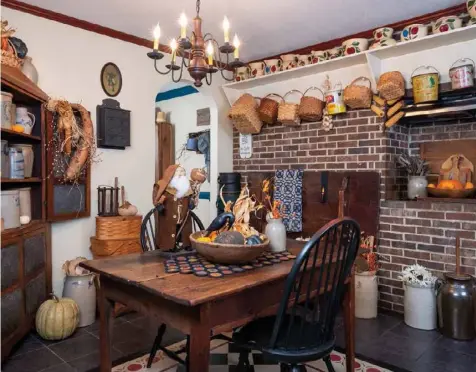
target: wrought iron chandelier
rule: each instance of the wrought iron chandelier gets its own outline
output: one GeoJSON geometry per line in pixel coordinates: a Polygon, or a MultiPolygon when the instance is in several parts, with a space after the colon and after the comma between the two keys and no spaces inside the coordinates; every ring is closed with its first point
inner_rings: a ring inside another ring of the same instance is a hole
{"type": "Polygon", "coordinates": [[[202,20],[199,15],[200,11],[200,0],[196,0],[196,16],[193,20],[193,30],[190,37],[187,36],[187,19],[183,12],[179,20],[181,28],[180,36],[178,40],[174,38],[170,43],[171,55],[171,62],[165,66],[167,70],[163,72],[158,69],[157,62],[165,56],[159,50],[160,28],[158,23],[154,30],[154,39],[153,50],[147,54],[149,58],[153,59],[155,70],[160,74],[165,75],[171,73],[173,82],[179,82],[182,78],[184,68],[186,68],[191,76],[194,80],[194,85],[198,87],[202,86],[202,80],[205,78],[207,84],[211,86],[213,74],[219,71],[224,79],[228,81],[234,81],[234,75],[231,78],[225,77],[224,70],[230,70],[234,71],[238,67],[246,65],[239,60],[239,53],[240,41],[235,33],[233,44],[230,43],[229,32],[230,26],[227,18],[225,17],[223,22],[224,36],[224,43],[221,47],[214,37],[210,33],[202,34],[202,20]],[[176,64],[176,57],[178,53],[182,58],[181,64],[176,64]],[[222,61],[222,54],[226,54],[226,60],[222,61]],[[230,54],[234,55],[230,62],[230,54]],[[177,76],[176,71],[181,71],[177,76]]]}

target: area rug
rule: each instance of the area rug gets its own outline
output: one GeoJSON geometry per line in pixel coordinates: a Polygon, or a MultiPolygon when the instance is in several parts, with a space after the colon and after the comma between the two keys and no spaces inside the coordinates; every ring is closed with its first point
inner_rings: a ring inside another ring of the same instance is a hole
{"type": "MultiPolygon", "coordinates": [[[[148,354],[115,367],[112,370],[112,372],[173,372],[186,371],[178,363],[165,355],[160,351],[155,358],[151,368],[147,369],[148,354]]],[[[212,340],[210,345],[211,351],[209,372],[237,372],[236,366],[238,362],[239,354],[232,344],[222,340],[212,340]]],[[[250,356],[249,360],[252,367],[249,372],[280,372],[279,365],[271,361],[259,352],[253,352],[250,356]]],[[[380,367],[367,362],[355,359],[355,372],[392,372],[391,370],[380,367]]],[[[345,372],[345,355],[334,350],[331,355],[331,359],[336,372],[345,372]]],[[[306,364],[308,372],[316,371],[321,372],[328,372],[323,360],[307,363],[306,364]]],[[[169,349],[174,350],[180,349],[185,343],[181,342],[171,346],[169,349]]],[[[182,359],[185,356],[181,355],[182,359]]]]}

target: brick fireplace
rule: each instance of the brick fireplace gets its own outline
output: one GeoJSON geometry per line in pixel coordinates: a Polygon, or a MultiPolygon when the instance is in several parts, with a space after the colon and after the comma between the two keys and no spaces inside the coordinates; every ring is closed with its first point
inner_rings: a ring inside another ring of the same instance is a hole
{"type": "Polygon", "coordinates": [[[441,272],[454,269],[454,246],[457,233],[462,239],[462,263],[464,271],[476,275],[476,200],[454,202],[426,201],[405,201],[407,179],[405,173],[395,168],[395,157],[404,151],[418,153],[421,143],[434,141],[464,139],[476,139],[476,122],[436,123],[408,128],[397,124],[384,134],[380,131],[381,120],[369,110],[360,110],[341,115],[333,121],[334,128],[327,132],[320,128],[322,123],[304,123],[299,127],[293,128],[280,125],[264,126],[261,133],[253,136],[253,156],[249,159],[239,159],[239,134],[234,132],[234,170],[245,176],[251,172],[270,172],[278,169],[301,168],[308,172],[327,171],[377,171],[380,175],[380,205],[378,250],[386,259],[379,271],[380,307],[399,312],[403,312],[403,291],[401,283],[397,278],[403,267],[409,264],[420,263],[437,272],[441,272]]]}

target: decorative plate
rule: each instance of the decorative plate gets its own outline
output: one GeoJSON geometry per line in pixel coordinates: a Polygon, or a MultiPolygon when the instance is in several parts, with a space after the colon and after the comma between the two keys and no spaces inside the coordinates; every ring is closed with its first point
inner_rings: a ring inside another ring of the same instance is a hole
{"type": "Polygon", "coordinates": [[[120,92],[122,88],[122,76],[118,66],[111,62],[107,62],[103,67],[101,71],[101,76],[100,76],[102,88],[107,95],[111,97],[116,97],[120,92]]]}

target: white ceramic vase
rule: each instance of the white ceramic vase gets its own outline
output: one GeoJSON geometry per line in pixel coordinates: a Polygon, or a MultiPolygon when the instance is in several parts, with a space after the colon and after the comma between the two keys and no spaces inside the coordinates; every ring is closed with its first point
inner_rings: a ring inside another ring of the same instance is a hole
{"type": "Polygon", "coordinates": [[[22,68],[22,72],[31,80],[36,84],[38,83],[38,72],[36,68],[32,62],[32,58],[27,56],[26,58],[25,56],[24,62],[22,68]]]}
{"type": "Polygon", "coordinates": [[[378,293],[378,285],[376,273],[375,271],[371,272],[355,273],[355,317],[363,319],[371,319],[377,317],[378,293]]]}
{"type": "Polygon", "coordinates": [[[267,224],[265,230],[265,235],[269,238],[270,242],[271,252],[282,252],[286,250],[286,228],[281,218],[271,218],[267,215],[267,224]]]}
{"type": "Polygon", "coordinates": [[[436,328],[437,314],[435,287],[422,287],[410,285],[405,283],[404,286],[404,320],[407,325],[414,328],[425,330],[432,330],[436,328]]]}

